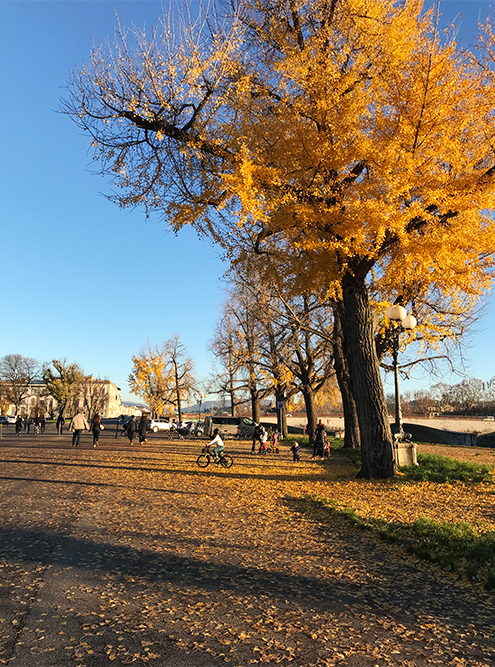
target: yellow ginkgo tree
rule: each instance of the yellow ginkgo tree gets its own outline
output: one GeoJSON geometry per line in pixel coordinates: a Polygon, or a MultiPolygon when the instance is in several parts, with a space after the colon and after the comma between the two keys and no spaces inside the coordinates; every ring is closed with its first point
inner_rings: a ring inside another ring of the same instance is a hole
{"type": "Polygon", "coordinates": [[[138,354],[132,357],[133,369],[127,378],[131,392],[141,397],[156,415],[160,415],[168,408],[172,414],[177,411],[179,423],[182,419],[182,405],[191,395],[195,385],[193,374],[193,360],[187,355],[185,347],[180,341],[176,333],[172,338],[164,342],[162,346],[152,345],[149,341],[138,354]]]}
{"type": "Polygon", "coordinates": [[[344,349],[357,408],[363,456],[363,476],[389,477],[394,474],[392,441],[374,341],[374,313],[368,297],[369,283],[379,281],[384,293],[403,283],[421,282],[447,292],[460,290],[478,299],[489,290],[493,274],[495,179],[494,81],[490,58],[492,42],[488,25],[480,51],[473,53],[458,49],[454,39],[438,32],[435,11],[425,12],[421,0],[274,0],[230,0],[230,13],[171,24],[171,18],[148,38],[141,31],[120,32],[114,47],[95,49],[89,64],[73,74],[65,109],[90,136],[104,173],[112,174],[120,192],[115,196],[120,206],[141,206],[161,212],[175,231],[190,223],[222,245],[233,260],[245,251],[282,257],[297,289],[321,289],[339,305],[344,349]]]}

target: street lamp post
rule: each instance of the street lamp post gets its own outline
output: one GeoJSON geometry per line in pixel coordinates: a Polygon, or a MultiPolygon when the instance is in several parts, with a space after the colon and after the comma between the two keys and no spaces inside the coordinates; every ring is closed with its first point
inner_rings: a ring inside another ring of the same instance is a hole
{"type": "Polygon", "coordinates": [[[400,335],[403,331],[414,329],[417,323],[416,319],[413,315],[407,314],[406,309],[398,305],[393,305],[388,308],[385,313],[388,319],[392,320],[392,345],[395,392],[395,437],[399,440],[408,439],[404,433],[402,425],[402,417],[400,401],[398,355],[400,347],[400,335]]]}
{"type": "Polygon", "coordinates": [[[197,399],[199,407],[199,414],[198,421],[201,422],[201,411],[203,399],[205,395],[201,392],[200,391],[197,395],[197,399]]]}

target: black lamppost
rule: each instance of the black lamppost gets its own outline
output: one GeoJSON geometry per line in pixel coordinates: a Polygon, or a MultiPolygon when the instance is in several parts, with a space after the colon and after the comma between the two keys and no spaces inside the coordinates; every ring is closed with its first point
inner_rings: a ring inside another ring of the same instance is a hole
{"type": "Polygon", "coordinates": [[[397,439],[404,439],[405,435],[402,426],[402,417],[400,401],[398,361],[398,354],[400,347],[400,334],[406,330],[411,330],[416,327],[417,321],[413,315],[407,314],[406,310],[402,306],[396,305],[392,305],[385,312],[386,317],[391,320],[392,336],[392,345],[395,391],[395,434],[397,439]]]}
{"type": "Polygon", "coordinates": [[[199,414],[198,421],[201,422],[201,411],[203,399],[205,395],[201,392],[198,392],[197,397],[196,397],[198,402],[199,408],[199,414]]]}

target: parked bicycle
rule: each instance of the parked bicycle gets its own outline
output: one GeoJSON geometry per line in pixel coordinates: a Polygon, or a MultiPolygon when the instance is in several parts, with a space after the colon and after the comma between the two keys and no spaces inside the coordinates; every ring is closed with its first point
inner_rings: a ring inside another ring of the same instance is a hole
{"type": "Polygon", "coordinates": [[[197,457],[197,465],[202,468],[206,468],[211,462],[218,464],[225,468],[230,468],[233,464],[233,458],[223,452],[220,453],[218,459],[215,459],[214,454],[210,450],[209,445],[206,445],[203,449],[201,454],[197,457]]]}

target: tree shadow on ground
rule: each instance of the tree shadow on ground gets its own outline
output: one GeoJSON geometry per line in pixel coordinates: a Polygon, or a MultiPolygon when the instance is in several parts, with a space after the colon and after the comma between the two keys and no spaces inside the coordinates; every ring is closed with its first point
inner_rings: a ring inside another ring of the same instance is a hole
{"type": "MultiPolygon", "coordinates": [[[[170,474],[188,476],[208,475],[217,477],[227,475],[238,480],[256,478],[274,481],[294,481],[294,474],[277,474],[265,473],[262,468],[257,468],[251,472],[236,472],[235,463],[231,469],[224,469],[216,464],[211,464],[206,468],[189,469],[166,467],[162,464],[154,467],[139,465],[117,465],[103,464],[93,461],[84,462],[80,461],[75,462],[61,461],[50,461],[34,459],[0,458],[0,464],[12,464],[45,466],[57,468],[83,468],[137,472],[150,473],[170,474]]],[[[297,474],[297,480],[306,480],[323,481],[328,479],[329,471],[322,466],[318,474],[312,473],[305,475],[297,474]]],[[[188,463],[194,463],[194,459],[189,458],[188,463]]],[[[24,479],[26,478],[7,477],[13,479],[24,479]]]]}
{"type": "MultiPolygon", "coordinates": [[[[145,588],[149,583],[182,588],[254,597],[269,596],[273,599],[305,608],[342,612],[350,606],[379,615],[388,615],[394,609],[394,618],[409,627],[413,627],[417,616],[431,616],[452,628],[461,629],[470,624],[480,628],[478,607],[483,596],[468,591],[449,580],[441,581],[427,573],[419,572],[415,566],[391,557],[390,551],[383,551],[371,540],[337,520],[333,526],[326,526],[320,532],[320,540],[332,542],[332,547],[338,546],[339,558],[363,569],[363,574],[371,576],[364,582],[330,572],[325,576],[303,576],[286,569],[207,561],[192,556],[186,557],[158,551],[145,551],[129,546],[78,538],[56,531],[31,530],[22,528],[0,528],[0,558],[78,570],[90,569],[92,574],[111,575],[125,581],[135,577],[145,588]],[[411,589],[412,580],[418,585],[411,589]]],[[[297,512],[307,514],[309,510],[295,498],[284,501],[297,512]]]]}

